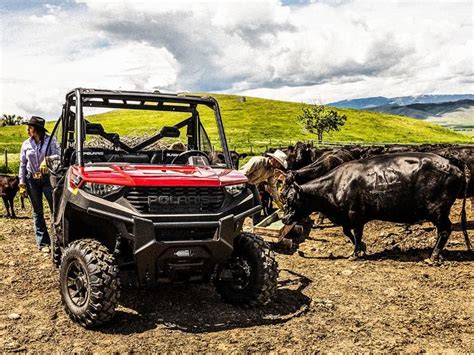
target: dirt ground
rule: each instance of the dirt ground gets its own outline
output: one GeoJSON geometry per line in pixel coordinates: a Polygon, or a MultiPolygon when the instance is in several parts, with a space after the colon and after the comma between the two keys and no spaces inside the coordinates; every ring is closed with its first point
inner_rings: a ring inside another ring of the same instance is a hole
{"type": "MultiPolygon", "coordinates": [[[[110,324],[95,330],[86,330],[72,322],[61,308],[58,286],[58,272],[53,268],[48,256],[35,249],[30,212],[27,205],[27,210],[20,212],[20,219],[12,220],[0,218],[0,352],[35,351],[47,352],[58,351],[72,352],[89,351],[101,352],[164,351],[250,351],[284,351],[359,352],[363,351],[404,352],[474,352],[474,257],[467,252],[458,224],[447,245],[442,266],[430,266],[424,262],[435,242],[435,230],[430,224],[414,225],[409,233],[400,225],[374,221],[367,225],[364,238],[368,254],[364,260],[350,261],[346,258],[353,250],[339,228],[328,224],[322,229],[313,230],[309,238],[292,254],[277,254],[280,272],[279,287],[271,303],[259,309],[241,309],[222,303],[211,285],[174,285],[152,290],[125,290],[116,316],[110,324]],[[11,319],[13,313],[19,314],[19,319],[11,319]]],[[[459,203],[453,208],[452,221],[459,222],[459,203]]],[[[468,214],[470,221],[470,234],[474,235],[474,213],[468,214]]]]}

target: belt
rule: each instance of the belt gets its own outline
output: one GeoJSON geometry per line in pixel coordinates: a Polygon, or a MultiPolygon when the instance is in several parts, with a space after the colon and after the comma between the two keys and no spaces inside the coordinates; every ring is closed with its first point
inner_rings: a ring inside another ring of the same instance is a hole
{"type": "Polygon", "coordinates": [[[28,172],[26,176],[29,179],[39,180],[49,174],[43,174],[40,172],[36,172],[34,173],[28,172]]]}

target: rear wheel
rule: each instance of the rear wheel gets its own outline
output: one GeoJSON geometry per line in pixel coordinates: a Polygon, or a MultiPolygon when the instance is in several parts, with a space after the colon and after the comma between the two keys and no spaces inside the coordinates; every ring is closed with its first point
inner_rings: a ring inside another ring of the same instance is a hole
{"type": "Polygon", "coordinates": [[[119,283],[114,259],[105,246],[96,240],[84,239],[73,242],[65,249],[60,267],[60,283],[61,299],[67,313],[71,319],[85,327],[92,327],[100,325],[108,321],[114,316],[119,296],[119,283]]]}
{"type": "Polygon", "coordinates": [[[234,251],[230,259],[221,271],[215,282],[217,291],[225,301],[233,304],[253,306],[263,305],[268,303],[276,288],[278,274],[277,263],[271,250],[268,244],[255,234],[247,233],[242,233],[235,241],[234,251]]]}

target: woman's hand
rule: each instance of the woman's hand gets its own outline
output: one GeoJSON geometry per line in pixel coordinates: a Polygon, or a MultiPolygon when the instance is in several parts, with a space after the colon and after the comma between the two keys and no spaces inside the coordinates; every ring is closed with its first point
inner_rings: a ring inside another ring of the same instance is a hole
{"type": "Polygon", "coordinates": [[[46,163],[46,159],[44,159],[40,165],[39,169],[42,175],[48,174],[49,170],[46,163]]]}
{"type": "Polygon", "coordinates": [[[26,184],[19,184],[19,192],[21,196],[21,197],[26,198],[28,197],[27,188],[26,189],[26,184]]]}

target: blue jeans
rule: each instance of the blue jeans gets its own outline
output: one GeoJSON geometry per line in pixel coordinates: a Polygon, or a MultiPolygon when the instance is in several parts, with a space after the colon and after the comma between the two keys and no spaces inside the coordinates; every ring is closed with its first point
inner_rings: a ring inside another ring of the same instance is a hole
{"type": "Polygon", "coordinates": [[[34,179],[31,177],[26,177],[26,183],[28,195],[33,209],[33,217],[35,229],[36,241],[37,247],[39,248],[50,245],[50,239],[47,227],[45,222],[43,210],[43,193],[52,212],[52,188],[49,179],[49,175],[43,177],[40,179],[34,179]]]}

